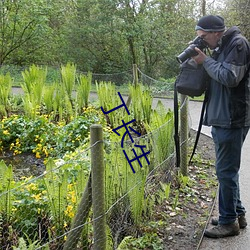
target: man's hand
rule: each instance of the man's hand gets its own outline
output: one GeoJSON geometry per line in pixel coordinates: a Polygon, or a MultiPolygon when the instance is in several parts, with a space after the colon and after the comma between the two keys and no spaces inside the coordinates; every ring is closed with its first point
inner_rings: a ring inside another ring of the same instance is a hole
{"type": "Polygon", "coordinates": [[[207,56],[198,48],[196,46],[195,49],[198,54],[197,56],[192,57],[196,62],[198,64],[203,64],[203,63],[207,56]]]}

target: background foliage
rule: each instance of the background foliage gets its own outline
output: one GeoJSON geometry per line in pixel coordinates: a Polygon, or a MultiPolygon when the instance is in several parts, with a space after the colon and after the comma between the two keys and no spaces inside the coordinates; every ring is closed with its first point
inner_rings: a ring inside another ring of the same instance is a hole
{"type": "Polygon", "coordinates": [[[69,62],[75,63],[81,71],[103,73],[118,72],[130,69],[132,64],[137,64],[146,74],[156,78],[162,77],[167,78],[175,76],[178,70],[178,64],[175,59],[176,55],[180,53],[195,36],[194,26],[198,18],[203,15],[214,13],[222,15],[225,19],[227,26],[239,25],[245,35],[249,38],[250,34],[249,27],[249,2],[245,0],[234,1],[230,0],[219,1],[209,0],[107,0],[18,0],[14,1],[1,1],[0,6],[0,45],[0,65],[14,64],[20,66],[35,64],[50,65],[60,65],[69,62]]]}

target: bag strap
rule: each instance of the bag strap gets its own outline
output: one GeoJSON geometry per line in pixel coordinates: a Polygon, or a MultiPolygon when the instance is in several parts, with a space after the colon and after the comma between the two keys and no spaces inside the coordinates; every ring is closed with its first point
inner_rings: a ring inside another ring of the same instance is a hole
{"type": "Polygon", "coordinates": [[[189,165],[192,161],[192,159],[195,153],[198,143],[202,127],[203,119],[204,115],[207,102],[207,91],[206,89],[205,94],[204,101],[203,101],[200,117],[198,129],[196,135],[196,137],[193,149],[189,162],[189,165]]]}

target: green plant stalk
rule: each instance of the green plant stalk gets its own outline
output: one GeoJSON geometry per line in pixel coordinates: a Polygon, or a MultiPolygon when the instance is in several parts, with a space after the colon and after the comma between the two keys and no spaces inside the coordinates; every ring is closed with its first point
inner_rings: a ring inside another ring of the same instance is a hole
{"type": "Polygon", "coordinates": [[[79,85],[77,91],[77,97],[76,99],[78,108],[81,110],[83,108],[88,106],[89,96],[91,88],[92,76],[92,75],[89,71],[88,73],[85,77],[85,75],[80,75],[79,80],[79,85]]]}
{"type": "MultiPolygon", "coordinates": [[[[139,164],[137,161],[133,162],[133,166],[136,172],[137,173],[133,173],[128,163],[129,162],[126,162],[128,171],[128,185],[130,208],[134,219],[136,224],[138,225],[141,221],[142,217],[142,213],[144,209],[144,195],[146,179],[149,172],[149,167],[145,159],[143,158],[140,159],[142,166],[141,168],[139,164]]],[[[134,155],[130,147],[126,147],[126,151],[129,159],[133,159],[134,155]]],[[[141,153],[139,148],[135,149],[137,155],[140,155],[141,153]]],[[[141,140],[140,140],[139,144],[142,145],[147,144],[141,140]]]]}
{"type": "Polygon", "coordinates": [[[170,195],[171,189],[171,183],[170,183],[166,185],[165,190],[165,194],[166,200],[168,200],[170,195]]]}
{"type": "Polygon", "coordinates": [[[7,117],[7,113],[6,108],[4,105],[0,105],[0,115],[5,116],[7,117]]]}
{"type": "Polygon", "coordinates": [[[155,164],[160,164],[158,163],[162,162],[167,159],[170,154],[172,153],[174,145],[174,142],[172,136],[174,127],[173,118],[173,112],[167,111],[161,102],[158,102],[156,109],[152,112],[150,120],[150,124],[146,123],[145,126],[148,133],[153,132],[151,135],[151,147],[153,148],[154,158],[155,164]]]}
{"type": "Polygon", "coordinates": [[[4,105],[6,109],[7,107],[8,101],[8,97],[9,97],[11,92],[12,80],[9,73],[5,75],[0,75],[0,105],[4,105]]]}
{"type": "Polygon", "coordinates": [[[7,188],[8,192],[6,196],[6,208],[7,214],[6,212],[7,216],[7,221],[9,221],[11,214],[12,201],[11,200],[11,181],[9,178],[7,188]]]}
{"type": "Polygon", "coordinates": [[[0,212],[6,215],[6,218],[8,222],[9,220],[11,215],[11,211],[13,204],[13,200],[14,198],[10,191],[13,187],[13,180],[14,182],[13,175],[13,170],[11,165],[10,165],[7,167],[3,160],[0,163],[0,212]]]}
{"type": "Polygon", "coordinates": [[[27,115],[33,118],[36,116],[36,112],[39,111],[41,104],[43,95],[43,91],[46,80],[47,70],[47,68],[43,69],[38,67],[39,66],[32,65],[29,69],[22,72],[23,79],[24,81],[21,85],[21,86],[24,91],[24,95],[23,100],[25,107],[25,111],[27,115]]]}
{"type": "Polygon", "coordinates": [[[108,163],[105,168],[105,181],[106,205],[107,209],[116,201],[120,198],[126,194],[128,194],[128,199],[123,200],[123,206],[118,206],[116,212],[120,214],[127,213],[123,210],[127,207],[130,207],[130,210],[134,219],[138,225],[141,220],[142,212],[144,208],[144,190],[146,178],[147,169],[142,169],[138,168],[138,172],[134,175],[123,153],[122,148],[118,148],[118,143],[111,143],[111,150],[112,154],[105,155],[108,163]]]}
{"type": "Polygon", "coordinates": [[[8,106],[9,101],[8,97],[9,97],[11,92],[12,80],[9,73],[5,75],[0,75],[0,115],[6,116],[8,115],[9,105],[8,106]]]}
{"type": "Polygon", "coordinates": [[[161,188],[160,192],[163,192],[164,194],[164,199],[168,200],[170,195],[171,189],[171,183],[167,183],[167,184],[160,182],[161,188]]]}
{"type": "Polygon", "coordinates": [[[178,178],[179,183],[182,189],[183,187],[183,189],[188,185],[189,181],[189,176],[186,176],[181,173],[179,173],[178,178]]]}
{"type": "Polygon", "coordinates": [[[59,84],[55,85],[57,86],[55,92],[53,100],[53,111],[55,112],[55,116],[58,115],[58,120],[61,121],[65,118],[68,122],[69,121],[72,119],[74,112],[73,114],[73,109],[72,104],[70,100],[68,95],[67,95],[63,86],[59,84]]]}
{"type": "Polygon", "coordinates": [[[30,96],[27,94],[23,99],[22,97],[23,103],[24,111],[26,115],[30,118],[35,118],[36,114],[36,106],[34,106],[34,103],[33,105],[30,99],[30,96]]]}
{"type": "Polygon", "coordinates": [[[46,108],[46,112],[49,114],[53,111],[54,93],[55,89],[55,85],[54,84],[51,86],[47,86],[44,91],[44,93],[43,100],[46,108]]]}
{"type": "Polygon", "coordinates": [[[66,66],[61,66],[61,72],[62,84],[70,100],[72,101],[72,92],[74,88],[75,84],[76,76],[76,66],[74,64],[68,63],[67,62],[66,66]]]}
{"type": "Polygon", "coordinates": [[[58,226],[58,230],[63,228],[63,219],[62,221],[64,210],[66,209],[67,191],[67,183],[68,179],[66,173],[67,172],[61,173],[54,173],[55,170],[52,170],[56,167],[52,159],[50,159],[46,165],[46,171],[49,173],[44,177],[44,181],[48,195],[49,199],[49,203],[51,210],[51,212],[58,226]]]}
{"type": "Polygon", "coordinates": [[[150,119],[152,110],[152,99],[153,101],[152,95],[151,95],[149,90],[143,90],[143,86],[140,84],[139,84],[135,86],[133,85],[129,85],[129,92],[131,97],[133,114],[134,114],[134,117],[138,123],[143,123],[145,122],[150,123],[150,119]],[[138,101],[139,99],[140,101],[140,102],[138,101]]]}
{"type": "Polygon", "coordinates": [[[174,200],[173,205],[172,204],[173,209],[176,209],[178,205],[179,201],[179,190],[176,190],[176,192],[174,200]]]}
{"type": "MultiPolygon", "coordinates": [[[[119,96],[115,89],[115,85],[110,82],[99,82],[101,83],[96,83],[96,87],[98,96],[100,102],[100,106],[102,106],[104,110],[104,111],[108,111],[122,104],[119,96]]],[[[124,107],[120,109],[112,112],[106,115],[108,122],[112,128],[115,128],[121,125],[121,121],[123,120],[127,123],[130,119],[131,120],[124,107]]]]}
{"type": "Polygon", "coordinates": [[[143,119],[142,114],[141,103],[139,104],[138,100],[141,100],[141,95],[142,91],[141,89],[141,85],[137,84],[139,85],[133,86],[134,85],[129,85],[129,90],[131,98],[132,103],[131,104],[132,109],[134,117],[139,124],[143,119]]]}

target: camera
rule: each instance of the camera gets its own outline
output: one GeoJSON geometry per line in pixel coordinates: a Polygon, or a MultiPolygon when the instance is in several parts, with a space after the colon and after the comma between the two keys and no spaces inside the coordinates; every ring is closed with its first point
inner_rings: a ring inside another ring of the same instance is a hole
{"type": "Polygon", "coordinates": [[[183,52],[176,57],[179,63],[182,63],[189,58],[199,54],[195,51],[195,47],[200,48],[198,49],[202,50],[206,48],[207,48],[207,44],[201,37],[197,36],[183,52]]]}

